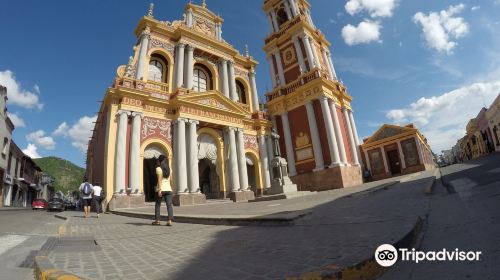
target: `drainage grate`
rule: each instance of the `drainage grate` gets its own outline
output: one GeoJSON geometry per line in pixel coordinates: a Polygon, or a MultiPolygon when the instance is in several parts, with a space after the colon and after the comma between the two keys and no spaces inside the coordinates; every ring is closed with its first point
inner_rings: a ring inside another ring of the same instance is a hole
{"type": "Polygon", "coordinates": [[[74,253],[85,252],[90,252],[97,251],[101,250],[101,248],[93,237],[60,237],[52,250],[52,251],[60,253],[69,253],[76,252],[74,253]]]}

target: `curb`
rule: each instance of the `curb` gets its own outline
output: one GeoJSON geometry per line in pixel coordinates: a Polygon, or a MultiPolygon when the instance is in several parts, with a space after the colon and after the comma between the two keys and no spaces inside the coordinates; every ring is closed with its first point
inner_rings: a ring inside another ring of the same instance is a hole
{"type": "MultiPolygon", "coordinates": [[[[318,279],[341,280],[368,280],[375,279],[381,276],[381,275],[390,268],[380,266],[375,260],[374,256],[371,257],[351,266],[339,270],[337,266],[333,264],[325,266],[325,267],[319,270],[303,274],[297,277],[287,277],[286,280],[309,279],[318,279]]],[[[422,217],[418,216],[414,225],[410,231],[392,245],[396,248],[409,248],[419,243],[423,232],[425,222],[422,217]]]]}
{"type": "Polygon", "coordinates": [[[84,279],[73,274],[65,272],[55,267],[47,256],[35,256],[34,272],[34,276],[36,280],[82,280],[84,279]]]}
{"type": "MultiPolygon", "coordinates": [[[[272,214],[267,216],[245,217],[234,217],[202,216],[185,216],[179,215],[174,217],[174,222],[195,224],[214,225],[244,226],[257,226],[261,225],[278,226],[289,226],[294,224],[296,220],[301,218],[311,213],[310,211],[298,210],[300,211],[283,212],[280,214],[272,214]]],[[[147,219],[153,219],[153,214],[133,212],[128,212],[115,210],[110,212],[116,215],[118,215],[136,218],[147,219]]],[[[167,216],[165,215],[161,215],[161,220],[166,222],[167,216]]]]}

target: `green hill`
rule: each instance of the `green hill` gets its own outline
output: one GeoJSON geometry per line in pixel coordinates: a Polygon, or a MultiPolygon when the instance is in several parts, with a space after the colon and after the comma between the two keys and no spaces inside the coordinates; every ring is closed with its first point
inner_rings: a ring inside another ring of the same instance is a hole
{"type": "Polygon", "coordinates": [[[44,173],[48,174],[55,179],[54,187],[56,191],[62,191],[65,195],[68,190],[76,190],[81,183],[86,170],[64,159],[59,158],[55,157],[45,157],[43,158],[34,159],[35,163],[42,169],[44,173]]]}

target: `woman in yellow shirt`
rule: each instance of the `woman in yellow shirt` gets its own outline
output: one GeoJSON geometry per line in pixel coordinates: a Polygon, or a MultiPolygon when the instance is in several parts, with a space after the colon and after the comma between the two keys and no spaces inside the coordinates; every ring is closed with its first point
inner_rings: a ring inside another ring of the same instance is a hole
{"type": "Polygon", "coordinates": [[[172,226],[173,214],[172,200],[173,194],[169,179],[170,174],[170,170],[168,160],[164,155],[160,155],[157,161],[156,173],[157,177],[156,197],[155,208],[155,221],[151,224],[156,225],[160,225],[160,210],[162,198],[165,200],[167,208],[168,216],[167,226],[172,226]]]}

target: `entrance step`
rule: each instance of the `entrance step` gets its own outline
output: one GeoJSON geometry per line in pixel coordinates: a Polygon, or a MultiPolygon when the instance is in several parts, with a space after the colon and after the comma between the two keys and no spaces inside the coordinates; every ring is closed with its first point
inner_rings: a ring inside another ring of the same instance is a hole
{"type": "Polygon", "coordinates": [[[315,194],[318,192],[302,191],[296,191],[298,192],[285,193],[281,194],[269,195],[265,195],[258,197],[257,197],[253,200],[248,201],[250,202],[271,201],[274,200],[289,199],[299,197],[307,196],[310,195],[315,194]]]}

